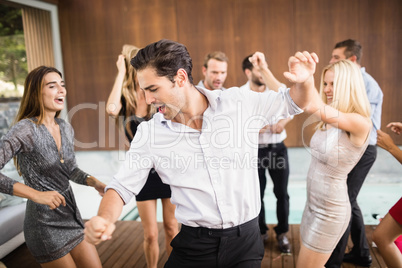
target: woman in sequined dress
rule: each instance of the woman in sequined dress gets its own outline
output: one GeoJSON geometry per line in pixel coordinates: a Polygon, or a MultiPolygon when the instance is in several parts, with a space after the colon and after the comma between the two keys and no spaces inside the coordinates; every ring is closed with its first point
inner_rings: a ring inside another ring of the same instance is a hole
{"type": "MultiPolygon", "coordinates": [[[[117,119],[117,123],[123,120],[124,131],[129,142],[131,142],[137,130],[138,125],[143,121],[151,119],[155,111],[154,107],[146,103],[144,92],[139,87],[135,71],[130,62],[140,49],[131,45],[123,45],[122,54],[118,56],[116,64],[118,72],[113,88],[109,96],[107,104],[107,111],[109,115],[117,119]]],[[[171,193],[170,186],[163,183],[156,171],[152,169],[149,175],[146,183],[140,192],[136,197],[137,206],[144,231],[144,251],[148,268],[156,268],[159,256],[158,229],[156,215],[157,199],[161,199],[163,211],[163,222],[165,234],[165,247],[168,254],[173,250],[170,244],[171,241],[178,232],[178,223],[175,217],[175,206],[170,201],[171,193]]]]}
{"type": "Polygon", "coordinates": [[[301,247],[297,262],[297,267],[323,267],[330,256],[332,251],[343,234],[349,222],[351,210],[348,198],[346,179],[347,175],[360,159],[368,144],[368,136],[372,126],[370,119],[370,108],[360,70],[355,64],[347,60],[342,60],[324,68],[321,79],[320,96],[316,95],[315,99],[308,108],[307,112],[312,113],[312,119],[319,122],[310,143],[312,159],[307,177],[307,200],[300,227],[301,239],[301,247]]]}
{"type": "Polygon", "coordinates": [[[0,173],[0,192],[21,197],[28,198],[24,223],[24,233],[27,247],[42,267],[101,267],[101,263],[95,247],[84,240],[84,225],[73,194],[69,181],[94,187],[102,196],[106,185],[81,170],[77,166],[74,153],[74,135],[71,125],[58,117],[64,106],[66,91],[61,73],[57,69],[50,67],[40,66],[29,73],[25,81],[24,92],[16,119],[16,123],[0,141],[0,169],[13,157],[18,171],[23,177],[25,184],[20,183],[0,173]]]}

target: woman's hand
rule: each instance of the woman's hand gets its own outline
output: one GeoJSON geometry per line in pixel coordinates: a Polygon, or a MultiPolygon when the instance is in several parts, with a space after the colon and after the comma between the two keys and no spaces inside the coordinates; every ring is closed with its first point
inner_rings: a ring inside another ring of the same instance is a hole
{"type": "Polygon", "coordinates": [[[116,63],[117,68],[119,73],[123,73],[125,74],[126,72],[126,68],[125,59],[123,55],[119,55],[118,58],[118,59],[116,63]]]}
{"type": "Polygon", "coordinates": [[[400,134],[402,130],[402,123],[400,122],[392,122],[387,125],[388,128],[391,128],[392,131],[399,135],[400,135],[400,134]]]}
{"type": "Polygon", "coordinates": [[[382,148],[388,151],[392,149],[395,145],[392,139],[389,134],[386,133],[380,130],[377,130],[377,145],[382,148]]]}
{"type": "Polygon", "coordinates": [[[55,209],[61,205],[66,206],[66,202],[64,196],[63,196],[59,193],[56,191],[47,191],[43,192],[37,191],[36,193],[31,200],[37,203],[45,205],[48,205],[51,210],[55,209]]]}
{"type": "Polygon", "coordinates": [[[289,71],[284,73],[284,75],[290,82],[295,83],[305,83],[308,79],[312,77],[315,72],[316,67],[316,63],[319,61],[318,56],[314,53],[310,53],[305,51],[303,52],[298,52],[293,56],[290,57],[288,63],[289,71]]]}
{"type": "Polygon", "coordinates": [[[377,130],[377,145],[382,148],[388,151],[389,152],[402,164],[402,150],[396,145],[395,144],[391,137],[386,133],[380,130],[377,130]]]}
{"type": "Polygon", "coordinates": [[[59,192],[55,191],[44,191],[44,192],[36,190],[22,183],[17,182],[13,186],[13,195],[17,196],[31,200],[36,203],[46,205],[48,205],[51,210],[55,209],[61,205],[66,206],[66,202],[64,196],[62,196],[59,192]]]}

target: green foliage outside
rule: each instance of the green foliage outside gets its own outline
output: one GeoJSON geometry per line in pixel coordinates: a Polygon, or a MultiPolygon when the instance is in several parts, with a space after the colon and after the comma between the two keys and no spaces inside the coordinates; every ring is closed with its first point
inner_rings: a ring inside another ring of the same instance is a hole
{"type": "Polygon", "coordinates": [[[24,80],[28,73],[25,44],[23,32],[23,26],[21,13],[21,9],[10,7],[0,4],[0,97],[20,97],[22,94],[24,80]]]}

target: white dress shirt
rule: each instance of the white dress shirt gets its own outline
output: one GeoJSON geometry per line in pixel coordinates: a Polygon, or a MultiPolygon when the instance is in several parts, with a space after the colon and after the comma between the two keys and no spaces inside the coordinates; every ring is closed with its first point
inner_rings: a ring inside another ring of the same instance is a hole
{"type": "Polygon", "coordinates": [[[145,183],[151,168],[156,170],[164,183],[169,184],[172,192],[171,202],[176,205],[175,216],[180,223],[194,227],[221,228],[227,228],[239,225],[257,217],[260,211],[259,181],[257,172],[258,160],[258,148],[259,130],[264,126],[285,117],[303,112],[292,100],[288,90],[277,93],[272,91],[264,94],[232,88],[224,91],[211,91],[196,87],[200,92],[207,97],[209,104],[203,115],[203,123],[201,131],[165,119],[162,114],[158,113],[151,120],[141,123],[127,153],[124,164],[107,187],[116,190],[126,204],[132,197],[140,192],[145,183]]]}
{"type": "MultiPolygon", "coordinates": [[[[287,134],[285,129],[280,133],[273,133],[268,130],[264,132],[259,134],[259,144],[262,145],[274,144],[283,142],[287,137],[287,134]]],[[[248,80],[248,82],[239,88],[242,90],[250,90],[251,92],[250,82],[248,80]]],[[[281,84],[281,87],[277,90],[280,91],[286,91],[287,89],[285,84],[281,84]]],[[[261,94],[267,94],[270,90],[266,87],[265,91],[261,92],[261,94]]],[[[276,123],[275,121],[274,124],[276,123]]]]}

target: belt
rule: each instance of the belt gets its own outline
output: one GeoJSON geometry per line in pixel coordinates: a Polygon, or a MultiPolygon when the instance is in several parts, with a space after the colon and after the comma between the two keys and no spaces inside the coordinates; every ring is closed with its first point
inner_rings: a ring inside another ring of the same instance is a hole
{"type": "Polygon", "coordinates": [[[276,143],[263,144],[259,144],[258,147],[259,149],[271,147],[271,148],[273,147],[280,146],[278,145],[283,144],[283,140],[282,142],[276,143]]]}
{"type": "Polygon", "coordinates": [[[258,225],[258,217],[247,222],[237,226],[224,229],[215,229],[203,227],[192,227],[184,225],[182,225],[181,230],[182,231],[187,232],[194,233],[200,236],[218,237],[239,236],[241,235],[241,232],[243,232],[249,229],[255,228],[259,228],[258,225]]]}

